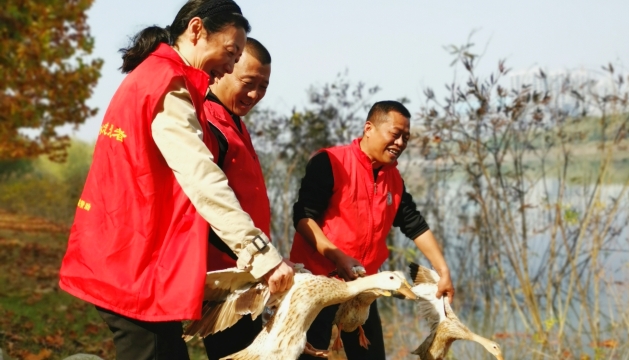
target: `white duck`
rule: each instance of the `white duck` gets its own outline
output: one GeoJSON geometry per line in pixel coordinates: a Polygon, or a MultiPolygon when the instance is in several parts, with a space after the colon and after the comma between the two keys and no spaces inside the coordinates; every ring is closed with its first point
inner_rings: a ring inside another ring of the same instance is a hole
{"type": "Polygon", "coordinates": [[[412,353],[418,355],[421,360],[444,360],[452,343],[456,340],[462,339],[474,341],[482,345],[485,349],[499,360],[504,360],[498,344],[472,332],[459,320],[450,307],[447,297],[443,295],[440,299],[436,299],[437,285],[440,278],[436,272],[411,262],[410,266],[410,274],[414,284],[412,291],[416,295],[420,317],[424,318],[430,326],[431,332],[420,346],[412,353]]]}
{"type": "Polygon", "coordinates": [[[319,312],[326,306],[337,304],[348,300],[362,292],[375,289],[397,291],[411,298],[415,298],[409,286],[401,272],[390,272],[386,271],[349,282],[323,276],[318,276],[303,273],[295,274],[294,285],[284,295],[280,300],[276,311],[250,346],[241,351],[226,357],[221,360],[231,359],[236,360],[281,359],[285,360],[296,359],[305,351],[312,355],[326,357],[325,353],[306,345],[306,332],[319,312]]]}

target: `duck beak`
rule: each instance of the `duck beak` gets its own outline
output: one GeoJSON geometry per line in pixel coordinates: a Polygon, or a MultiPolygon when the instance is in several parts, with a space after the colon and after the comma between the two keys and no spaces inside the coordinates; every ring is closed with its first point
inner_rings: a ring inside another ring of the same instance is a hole
{"type": "Polygon", "coordinates": [[[392,294],[390,291],[382,290],[377,290],[375,293],[380,296],[384,296],[388,297],[393,295],[392,294]]]}
{"type": "Polygon", "coordinates": [[[496,356],[497,360],[504,360],[502,355],[496,355],[495,358],[496,356]]]}
{"type": "Polygon", "coordinates": [[[400,294],[405,296],[403,297],[406,299],[412,300],[416,300],[417,296],[412,292],[411,287],[408,283],[409,282],[404,281],[404,283],[396,292],[400,294]]]}

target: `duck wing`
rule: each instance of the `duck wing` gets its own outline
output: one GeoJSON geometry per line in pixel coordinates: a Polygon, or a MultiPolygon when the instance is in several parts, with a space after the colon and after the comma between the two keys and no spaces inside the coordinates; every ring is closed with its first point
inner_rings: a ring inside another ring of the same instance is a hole
{"type": "Polygon", "coordinates": [[[413,280],[414,285],[412,289],[413,293],[418,297],[416,301],[418,304],[419,315],[427,321],[431,329],[436,328],[436,326],[447,318],[445,296],[442,296],[439,300],[436,296],[438,289],[437,284],[440,278],[435,271],[411,262],[409,266],[410,270],[410,275],[413,280]]]}
{"type": "Polygon", "coordinates": [[[440,278],[436,271],[432,270],[420,265],[411,262],[409,265],[409,272],[414,285],[425,283],[434,284],[436,285],[439,282],[440,278]]]}
{"type": "Polygon", "coordinates": [[[241,288],[258,283],[258,282],[249,272],[235,268],[226,269],[208,272],[206,276],[204,292],[204,301],[211,301],[216,302],[225,300],[228,295],[241,288]]]}
{"type": "Polygon", "coordinates": [[[196,335],[203,337],[223,330],[232,326],[245,315],[251,314],[252,318],[256,319],[262,312],[270,296],[270,292],[266,284],[258,281],[248,272],[234,268],[209,272],[206,276],[204,301],[207,301],[203,307],[201,319],[193,321],[186,326],[184,333],[184,337],[187,341],[196,335]]]}
{"type": "MultiPolygon", "coordinates": [[[[206,274],[204,297],[206,302],[202,310],[201,319],[190,322],[184,330],[184,339],[189,340],[196,335],[203,337],[223,330],[232,326],[244,316],[249,314],[254,321],[264,310],[265,306],[272,306],[273,302],[278,303],[284,293],[272,296],[266,282],[255,278],[247,271],[236,268],[228,268],[228,269],[213,271],[206,274]]],[[[294,264],[295,273],[311,273],[301,264],[294,264]]]]}

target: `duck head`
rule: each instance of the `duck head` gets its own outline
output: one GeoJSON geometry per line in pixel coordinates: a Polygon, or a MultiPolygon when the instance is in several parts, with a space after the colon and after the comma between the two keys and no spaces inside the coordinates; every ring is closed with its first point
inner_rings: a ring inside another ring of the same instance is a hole
{"type": "Polygon", "coordinates": [[[501,350],[498,344],[492,341],[488,340],[482,343],[481,343],[489,353],[493,355],[497,360],[504,360],[503,357],[501,350]]]}
{"type": "Polygon", "coordinates": [[[385,271],[369,276],[374,281],[375,289],[379,290],[385,296],[390,296],[389,290],[394,293],[396,297],[402,297],[408,299],[417,299],[416,295],[412,292],[410,284],[409,284],[401,271],[385,271]]]}

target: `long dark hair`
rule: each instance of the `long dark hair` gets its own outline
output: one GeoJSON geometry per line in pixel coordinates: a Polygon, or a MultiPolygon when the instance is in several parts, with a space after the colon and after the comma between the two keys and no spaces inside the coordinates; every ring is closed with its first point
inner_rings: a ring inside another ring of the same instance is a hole
{"type": "Polygon", "coordinates": [[[226,26],[230,25],[244,29],[248,34],[251,29],[249,22],[242,14],[237,4],[232,0],[189,0],[179,11],[176,16],[171,25],[164,28],[157,26],[147,27],[138,33],[132,38],[130,46],[119,50],[122,54],[123,63],[120,69],[124,73],[128,73],[134,69],[152,52],[157,48],[160,43],[175,44],[178,38],[183,34],[192,18],[197,17],[202,19],[204,27],[208,33],[214,33],[219,32],[226,26]]]}

